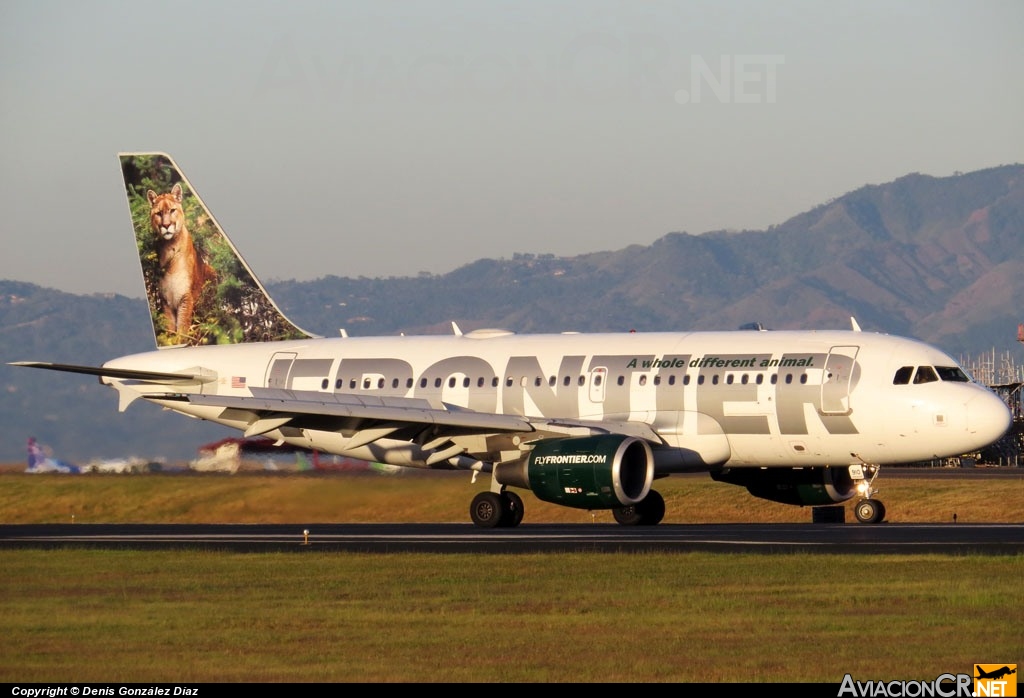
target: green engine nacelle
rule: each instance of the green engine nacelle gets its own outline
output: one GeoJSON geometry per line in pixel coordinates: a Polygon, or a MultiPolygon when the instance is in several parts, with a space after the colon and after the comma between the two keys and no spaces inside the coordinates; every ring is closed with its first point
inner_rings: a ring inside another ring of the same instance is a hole
{"type": "Polygon", "coordinates": [[[711,473],[712,479],[746,487],[751,495],[779,503],[808,506],[830,505],[848,500],[856,494],[856,488],[847,466],[831,467],[779,468],[734,467],[711,473]]]}
{"type": "Polygon", "coordinates": [[[602,435],[539,442],[525,463],[526,486],[541,500],[579,509],[611,509],[634,505],[644,499],[649,492],[654,478],[654,458],[649,444],[643,440],[621,435],[602,435]]]}

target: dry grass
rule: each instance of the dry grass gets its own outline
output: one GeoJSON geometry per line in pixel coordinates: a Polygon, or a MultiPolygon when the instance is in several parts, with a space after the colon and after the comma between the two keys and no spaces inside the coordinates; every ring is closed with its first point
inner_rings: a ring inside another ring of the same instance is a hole
{"type": "Polygon", "coordinates": [[[1021,651],[1020,579],[1024,576],[1024,556],[951,557],[932,555],[859,555],[615,554],[505,555],[239,554],[210,551],[24,551],[0,551],[0,594],[4,600],[4,631],[0,636],[0,682],[629,682],[839,682],[847,671],[858,680],[933,679],[943,672],[968,673],[975,663],[1018,662],[1021,651]]]}
{"type": "MultiPolygon", "coordinates": [[[[0,475],[0,494],[5,504],[0,510],[0,523],[88,522],[93,523],[250,523],[467,522],[469,504],[474,494],[486,488],[488,480],[483,476],[474,485],[468,473],[407,473],[392,475],[240,473],[236,474],[46,475],[8,472],[0,475]]],[[[959,522],[1024,523],[1024,477],[1002,478],[979,476],[966,479],[950,477],[950,472],[912,478],[886,477],[885,470],[876,483],[890,522],[907,523],[949,522],[955,513],[959,522]]],[[[655,484],[666,500],[666,523],[797,523],[810,521],[809,509],[773,503],[750,496],[744,488],[712,481],[707,475],[670,477],[655,484]]],[[[580,523],[613,521],[610,512],[570,509],[540,501],[528,492],[519,491],[525,501],[526,523],[580,523]]],[[[848,521],[853,523],[852,501],[846,503],[848,521]]]]}

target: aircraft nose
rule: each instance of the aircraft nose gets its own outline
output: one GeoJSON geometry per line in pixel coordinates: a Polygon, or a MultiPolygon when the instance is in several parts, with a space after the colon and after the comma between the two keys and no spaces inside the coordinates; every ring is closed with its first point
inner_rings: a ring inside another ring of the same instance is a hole
{"type": "Polygon", "coordinates": [[[977,395],[966,403],[968,431],[978,437],[979,448],[989,445],[1002,437],[1009,430],[1012,420],[1012,416],[1009,408],[999,396],[990,392],[977,395]]]}

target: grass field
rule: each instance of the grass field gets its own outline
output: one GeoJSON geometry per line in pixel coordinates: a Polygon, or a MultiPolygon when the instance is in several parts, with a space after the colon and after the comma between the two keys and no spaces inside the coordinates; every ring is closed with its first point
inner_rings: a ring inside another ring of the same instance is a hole
{"type": "MultiPolygon", "coordinates": [[[[0,594],[4,633],[0,634],[0,682],[813,682],[839,683],[847,672],[858,680],[933,679],[942,673],[970,673],[973,663],[1019,663],[1024,657],[1023,556],[656,554],[465,555],[417,554],[242,554],[223,551],[107,551],[69,550],[0,551],[0,594]]],[[[464,476],[98,475],[80,476],[0,474],[4,523],[41,522],[249,522],[466,521],[470,497],[485,486],[464,476]]],[[[882,479],[878,483],[892,522],[951,521],[1023,522],[1021,479],[882,479]]],[[[667,522],[810,521],[809,511],[753,499],[743,489],[685,476],[658,482],[668,504],[667,522]]],[[[526,495],[526,522],[611,520],[605,511],[592,514],[554,507],[526,495]]]]}
{"type": "MultiPolygon", "coordinates": [[[[159,474],[135,475],[95,474],[73,476],[57,474],[28,474],[8,471],[0,474],[3,501],[0,523],[93,522],[183,523],[468,522],[471,497],[488,486],[483,476],[474,484],[469,473],[453,472],[422,473],[414,471],[396,475],[319,473],[159,474]]],[[[955,513],[959,522],[1024,523],[1024,478],[974,477],[966,480],[945,469],[930,477],[927,472],[911,479],[883,474],[875,481],[890,522],[917,523],[951,522],[955,513]]],[[[798,523],[811,521],[810,509],[774,503],[750,496],[744,488],[716,482],[703,475],[669,477],[654,484],[666,501],[665,523],[798,523]]],[[[525,523],[561,523],[614,522],[610,512],[570,509],[537,500],[531,493],[519,490],[525,502],[525,523]]],[[[854,521],[852,500],[846,503],[848,523],[854,521]]]]}

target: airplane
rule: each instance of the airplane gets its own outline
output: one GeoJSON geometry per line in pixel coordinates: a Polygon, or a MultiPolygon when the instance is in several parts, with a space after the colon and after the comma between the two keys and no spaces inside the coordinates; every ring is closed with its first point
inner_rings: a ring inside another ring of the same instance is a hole
{"type": "Polygon", "coordinates": [[[859,496],[853,512],[860,523],[881,523],[887,514],[873,485],[882,465],[911,463],[971,453],[998,440],[1010,427],[1011,411],[993,391],[973,380],[949,355],[918,340],[862,331],[853,317],[850,330],[778,331],[763,329],[687,332],[518,334],[502,329],[463,331],[453,322],[451,335],[368,337],[322,337],[299,328],[280,311],[169,154],[127,152],[119,155],[158,348],[92,366],[26,361],[14,365],[93,375],[118,392],[121,412],[137,400],[290,445],[383,464],[432,469],[459,469],[490,478],[489,487],[472,497],[471,522],[484,529],[519,526],[525,514],[519,488],[543,501],[589,511],[608,510],[621,525],[657,525],[667,509],[655,481],[676,474],[705,471],[713,480],[745,487],[754,497],[797,506],[832,506],[859,496]]]}
{"type": "Polygon", "coordinates": [[[1016,673],[1016,668],[1012,669],[1008,666],[1004,666],[998,669],[988,672],[981,669],[979,665],[976,665],[978,673],[977,679],[995,679],[997,680],[1009,675],[1016,673]]]}

